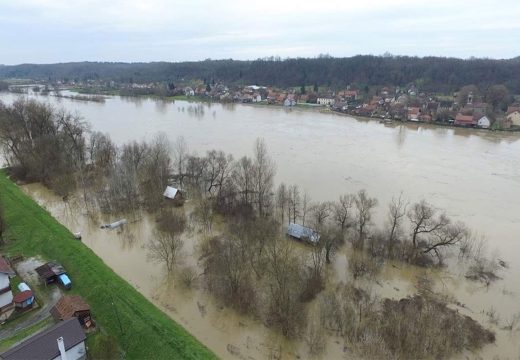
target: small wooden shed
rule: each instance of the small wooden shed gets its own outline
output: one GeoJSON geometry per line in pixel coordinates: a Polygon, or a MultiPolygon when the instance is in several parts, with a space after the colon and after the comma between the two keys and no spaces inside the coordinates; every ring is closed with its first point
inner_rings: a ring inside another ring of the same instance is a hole
{"type": "Polygon", "coordinates": [[[30,290],[25,290],[21,292],[20,292],[14,296],[13,301],[15,303],[15,307],[18,309],[27,309],[31,307],[34,303],[34,295],[32,291],[30,290]]]}
{"type": "Polygon", "coordinates": [[[75,316],[79,320],[80,324],[85,328],[89,328],[95,325],[92,319],[90,306],[78,295],[71,295],[69,296],[62,296],[58,302],[50,311],[50,312],[56,322],[67,320],[75,316]]]}

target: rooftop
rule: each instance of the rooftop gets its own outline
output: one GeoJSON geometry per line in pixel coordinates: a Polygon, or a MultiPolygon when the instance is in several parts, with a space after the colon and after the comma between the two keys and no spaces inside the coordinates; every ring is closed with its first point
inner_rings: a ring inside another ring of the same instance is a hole
{"type": "Polygon", "coordinates": [[[0,256],[0,273],[2,273],[10,275],[14,275],[15,273],[7,261],[3,256],[0,256]]]}
{"type": "Polygon", "coordinates": [[[62,296],[58,302],[50,311],[54,319],[59,320],[66,320],[74,317],[76,312],[85,311],[90,311],[90,306],[78,295],[72,295],[70,296],[62,296]]]}
{"type": "Polygon", "coordinates": [[[79,322],[75,317],[71,319],[61,322],[37,334],[8,350],[0,355],[0,359],[7,360],[22,360],[33,359],[50,360],[59,356],[60,354],[57,343],[58,337],[63,337],[65,350],[68,350],[85,340],[86,336],[79,322]]]}

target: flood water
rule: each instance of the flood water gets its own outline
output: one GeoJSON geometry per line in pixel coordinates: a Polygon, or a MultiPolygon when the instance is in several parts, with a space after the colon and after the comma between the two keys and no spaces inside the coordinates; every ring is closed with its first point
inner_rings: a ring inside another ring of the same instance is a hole
{"type": "MultiPolygon", "coordinates": [[[[466,313],[498,333],[497,345],[487,346],[480,355],[487,359],[499,354],[503,358],[518,358],[520,351],[520,333],[501,330],[502,323],[520,311],[520,134],[433,127],[415,124],[384,125],[377,122],[306,110],[259,106],[208,104],[135,98],[110,97],[103,103],[75,101],[44,96],[35,97],[80,114],[92,125],[92,129],[108,133],[117,144],[130,140],[149,139],[158,132],[164,132],[173,140],[182,134],[192,151],[201,154],[210,149],[223,150],[236,156],[251,155],[254,139],[263,136],[277,165],[277,182],[295,183],[307,191],[313,200],[335,200],[342,194],[365,189],[379,201],[375,222],[381,226],[388,202],[402,191],[407,200],[414,201],[424,198],[489,239],[489,253],[495,252],[511,266],[500,274],[504,278],[488,287],[465,280],[462,272],[442,272],[437,275],[445,291],[467,306],[466,313]],[[490,325],[483,313],[494,307],[502,322],[499,326],[490,325]]],[[[203,292],[180,292],[168,288],[161,267],[147,261],[144,247],[154,223],[146,217],[128,226],[124,233],[99,230],[99,221],[89,221],[86,216],[73,217],[68,214],[80,211],[77,206],[65,204],[34,184],[24,188],[72,231],[83,231],[86,243],[113,269],[222,357],[231,357],[227,344],[239,347],[242,355],[265,359],[281,342],[260,324],[226,310],[219,310],[203,292]],[[146,269],[136,273],[135,268],[146,269]]],[[[414,278],[407,269],[387,271],[383,282],[393,297],[405,296],[413,290],[414,278]]],[[[343,348],[332,341],[328,348],[329,359],[340,356],[343,348]]],[[[346,271],[344,255],[340,255],[335,266],[341,279],[346,271]]],[[[303,355],[300,344],[292,345],[283,343],[285,350],[303,355]]],[[[10,102],[17,96],[2,93],[0,100],[10,102]]]]}

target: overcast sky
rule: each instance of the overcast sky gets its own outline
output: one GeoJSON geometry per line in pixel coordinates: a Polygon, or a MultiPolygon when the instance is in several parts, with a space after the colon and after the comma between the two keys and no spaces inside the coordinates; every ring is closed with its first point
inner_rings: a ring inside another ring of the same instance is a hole
{"type": "Polygon", "coordinates": [[[175,61],[231,58],[236,59],[253,59],[269,56],[294,57],[312,57],[321,53],[336,56],[351,56],[359,54],[381,54],[388,52],[401,55],[508,58],[520,55],[520,0],[483,1],[437,0],[429,1],[387,0],[325,1],[261,0],[251,1],[185,0],[0,0],[0,64],[69,62],[74,61],[175,61]]]}

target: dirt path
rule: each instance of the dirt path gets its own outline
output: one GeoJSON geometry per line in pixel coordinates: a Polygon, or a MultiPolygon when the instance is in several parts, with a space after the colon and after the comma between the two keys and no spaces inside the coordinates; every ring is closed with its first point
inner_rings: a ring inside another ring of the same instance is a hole
{"type": "Polygon", "coordinates": [[[49,294],[47,298],[43,299],[45,305],[40,309],[34,312],[31,317],[15,325],[4,330],[0,330],[0,339],[5,339],[17,334],[18,332],[39,322],[51,316],[50,310],[57,302],[61,296],[61,290],[57,287],[53,287],[49,294]]]}

